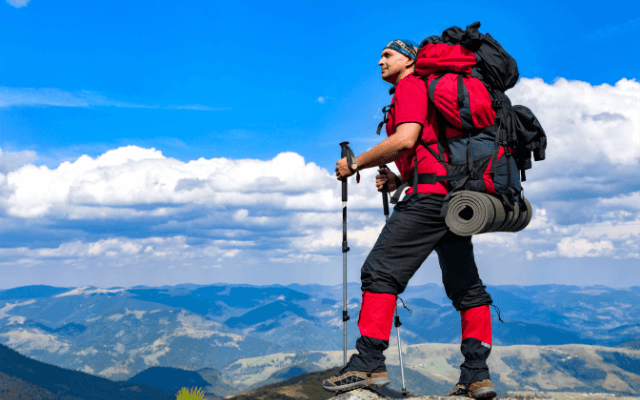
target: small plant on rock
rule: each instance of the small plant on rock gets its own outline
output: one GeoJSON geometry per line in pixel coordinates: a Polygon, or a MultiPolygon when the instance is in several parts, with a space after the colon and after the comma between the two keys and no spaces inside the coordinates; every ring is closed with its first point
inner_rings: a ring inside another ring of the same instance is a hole
{"type": "Polygon", "coordinates": [[[204,395],[201,388],[193,388],[189,391],[188,389],[183,387],[177,394],[177,396],[176,400],[204,400],[204,395]]]}

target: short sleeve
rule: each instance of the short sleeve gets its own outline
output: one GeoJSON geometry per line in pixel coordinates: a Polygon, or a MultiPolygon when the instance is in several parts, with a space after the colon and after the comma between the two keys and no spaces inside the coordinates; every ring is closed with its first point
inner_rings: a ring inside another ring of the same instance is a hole
{"type": "Polygon", "coordinates": [[[406,78],[401,80],[396,89],[395,96],[395,124],[396,128],[400,123],[413,122],[418,123],[424,126],[427,115],[427,103],[428,101],[426,87],[423,81],[416,77],[412,76],[406,78]]]}

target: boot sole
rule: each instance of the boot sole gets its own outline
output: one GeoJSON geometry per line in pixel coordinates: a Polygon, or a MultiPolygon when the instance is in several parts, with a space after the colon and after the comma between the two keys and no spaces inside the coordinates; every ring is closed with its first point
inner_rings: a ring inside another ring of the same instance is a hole
{"type": "Polygon", "coordinates": [[[359,388],[365,388],[369,387],[374,388],[385,386],[389,384],[390,380],[387,378],[377,378],[368,380],[368,385],[366,380],[338,386],[330,386],[328,387],[323,385],[323,389],[327,391],[334,392],[341,392],[353,390],[359,388]]]}
{"type": "Polygon", "coordinates": [[[472,397],[475,399],[491,399],[495,397],[496,397],[497,393],[496,392],[493,388],[480,388],[471,392],[472,397]]]}

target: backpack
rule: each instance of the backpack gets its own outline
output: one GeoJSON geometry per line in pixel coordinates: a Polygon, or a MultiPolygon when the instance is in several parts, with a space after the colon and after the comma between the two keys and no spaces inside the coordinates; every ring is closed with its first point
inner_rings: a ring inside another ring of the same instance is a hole
{"type": "MultiPolygon", "coordinates": [[[[545,132],[534,114],[526,107],[518,105],[513,106],[505,92],[516,84],[519,74],[516,62],[491,35],[479,33],[480,22],[475,22],[463,30],[456,26],[444,31],[441,36],[432,36],[423,40],[418,52],[414,74],[425,81],[430,102],[437,109],[438,121],[438,150],[446,148],[449,158],[447,164],[441,151],[436,155],[420,137],[418,142],[428,149],[447,169],[447,176],[436,176],[437,181],[449,181],[450,193],[446,196],[442,214],[446,214],[448,201],[453,193],[462,190],[485,192],[500,198],[507,209],[512,211],[516,202],[524,206],[521,183],[526,180],[525,170],[530,169],[532,156],[535,161],[544,160],[547,141],[545,132]]],[[[433,177],[418,177],[416,181],[433,181],[433,177]]]]}

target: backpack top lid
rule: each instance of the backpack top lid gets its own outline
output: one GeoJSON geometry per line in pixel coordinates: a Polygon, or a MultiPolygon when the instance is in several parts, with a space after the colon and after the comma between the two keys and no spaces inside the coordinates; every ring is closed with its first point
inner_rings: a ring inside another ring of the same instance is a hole
{"type": "Polygon", "coordinates": [[[417,56],[415,71],[418,75],[425,76],[440,72],[453,72],[467,74],[471,74],[473,69],[477,62],[476,57],[472,51],[460,45],[449,45],[441,41],[439,36],[433,36],[424,40],[433,40],[420,49],[417,56]]]}
{"type": "Polygon", "coordinates": [[[423,40],[420,45],[415,70],[418,75],[426,76],[439,71],[448,71],[469,74],[480,79],[490,88],[503,92],[513,87],[519,78],[519,73],[515,59],[505,51],[503,47],[489,34],[483,34],[479,32],[480,22],[475,22],[463,30],[456,26],[446,29],[441,36],[434,35],[423,40]]]}

